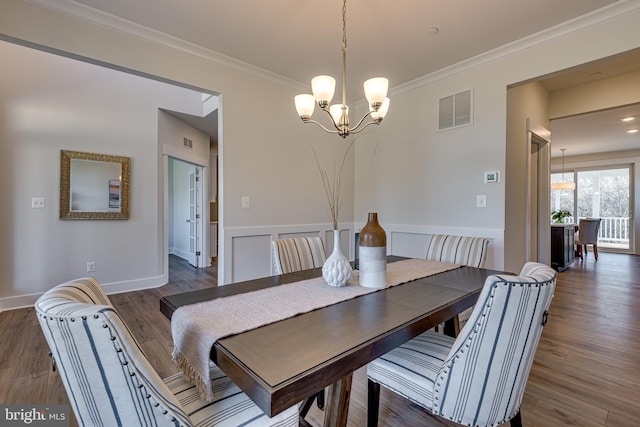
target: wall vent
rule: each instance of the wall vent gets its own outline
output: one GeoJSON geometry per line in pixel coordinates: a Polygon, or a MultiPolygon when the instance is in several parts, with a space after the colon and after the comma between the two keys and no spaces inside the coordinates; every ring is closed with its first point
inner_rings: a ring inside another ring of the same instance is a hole
{"type": "Polygon", "coordinates": [[[438,130],[443,130],[456,128],[473,124],[472,110],[473,100],[473,94],[471,89],[440,98],[438,105],[438,130]]]}
{"type": "Polygon", "coordinates": [[[183,143],[184,147],[191,149],[193,148],[193,144],[191,139],[184,137],[183,139],[183,143]]]}

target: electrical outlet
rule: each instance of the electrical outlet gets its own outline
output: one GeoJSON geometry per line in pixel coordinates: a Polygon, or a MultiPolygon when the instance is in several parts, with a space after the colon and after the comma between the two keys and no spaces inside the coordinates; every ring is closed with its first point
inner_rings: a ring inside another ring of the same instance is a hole
{"type": "Polygon", "coordinates": [[[32,206],[30,206],[34,209],[43,209],[45,206],[45,198],[41,197],[35,197],[33,198],[32,199],[32,206]]]}
{"type": "Polygon", "coordinates": [[[87,262],[86,265],[86,271],[89,272],[95,272],[96,270],[96,263],[94,262],[87,262]]]}

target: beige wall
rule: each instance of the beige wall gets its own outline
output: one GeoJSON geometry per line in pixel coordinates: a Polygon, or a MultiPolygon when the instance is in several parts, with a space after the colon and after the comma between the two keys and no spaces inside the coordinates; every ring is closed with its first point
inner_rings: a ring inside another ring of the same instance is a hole
{"type": "MultiPolygon", "coordinates": [[[[505,228],[505,267],[507,271],[518,272],[526,258],[527,249],[526,242],[527,218],[533,218],[532,212],[526,212],[528,194],[536,193],[535,183],[539,180],[532,178],[528,183],[527,176],[528,171],[534,171],[530,164],[528,168],[526,163],[528,144],[527,125],[530,129],[540,126],[549,129],[548,113],[547,109],[548,101],[548,93],[541,84],[536,82],[508,89],[507,138],[506,152],[507,156],[506,179],[505,228]],[[531,185],[529,193],[527,191],[527,185],[531,185]]],[[[536,239],[532,234],[531,239],[536,239]]]]}
{"type": "Polygon", "coordinates": [[[640,71],[639,71],[572,87],[566,89],[554,91],[550,94],[549,111],[549,119],[554,119],[616,107],[640,102],[640,71]]]}

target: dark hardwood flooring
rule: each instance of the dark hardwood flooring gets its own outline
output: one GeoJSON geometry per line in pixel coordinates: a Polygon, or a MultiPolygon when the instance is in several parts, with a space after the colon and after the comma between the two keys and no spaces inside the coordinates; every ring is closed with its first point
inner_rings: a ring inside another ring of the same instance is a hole
{"type": "MultiPolygon", "coordinates": [[[[523,425],[528,426],[552,427],[561,426],[640,426],[640,257],[602,252],[596,263],[591,252],[586,261],[576,260],[566,272],[560,273],[548,323],[544,330],[522,404],[523,425]]],[[[0,312],[0,403],[68,403],[66,394],[56,372],[51,372],[47,346],[32,308],[0,312]]],[[[141,344],[152,364],[163,378],[176,371],[170,359],[172,344],[169,321],[159,312],[159,300],[161,296],[216,285],[217,268],[195,269],[177,257],[171,257],[170,283],[160,288],[110,295],[110,299],[141,344]]],[[[380,425],[393,426],[431,426],[454,425],[430,416],[416,406],[382,389],[380,425]]],[[[364,426],[366,422],[366,371],[362,368],[355,372],[349,415],[349,426],[364,426]]],[[[322,412],[314,407],[307,418],[314,425],[321,425],[322,412]]]]}

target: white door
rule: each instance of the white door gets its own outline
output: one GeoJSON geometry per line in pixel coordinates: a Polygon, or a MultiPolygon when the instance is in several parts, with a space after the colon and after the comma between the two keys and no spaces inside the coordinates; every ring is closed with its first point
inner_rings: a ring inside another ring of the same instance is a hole
{"type": "Polygon", "coordinates": [[[196,166],[189,174],[189,195],[188,199],[189,207],[189,217],[187,221],[189,224],[189,250],[188,259],[189,263],[195,267],[199,267],[202,253],[202,223],[201,219],[202,217],[200,197],[201,197],[200,178],[200,167],[196,166]]]}

